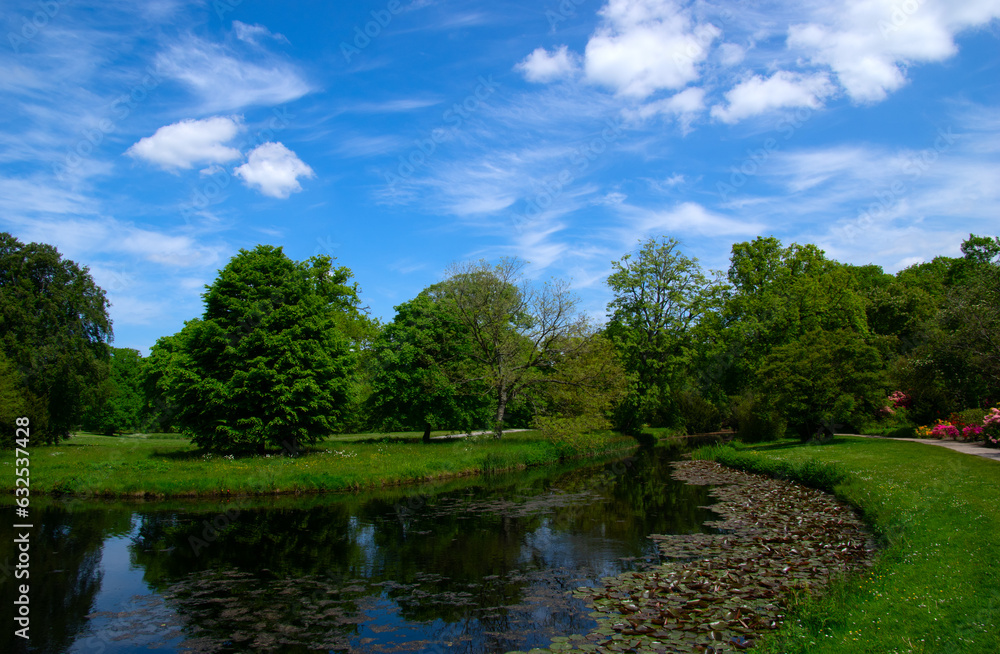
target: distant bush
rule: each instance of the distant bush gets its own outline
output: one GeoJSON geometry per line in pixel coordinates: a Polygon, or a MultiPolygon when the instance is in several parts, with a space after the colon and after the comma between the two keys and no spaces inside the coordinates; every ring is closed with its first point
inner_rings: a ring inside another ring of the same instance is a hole
{"type": "Polygon", "coordinates": [[[731,415],[737,431],[737,438],[746,443],[752,443],[775,440],[784,436],[786,428],[786,422],[779,414],[767,408],[758,396],[750,391],[731,400],[731,415]]]}
{"type": "Polygon", "coordinates": [[[674,394],[675,403],[683,419],[687,434],[707,433],[717,431],[722,427],[723,413],[712,403],[693,390],[679,392],[674,394]]]}

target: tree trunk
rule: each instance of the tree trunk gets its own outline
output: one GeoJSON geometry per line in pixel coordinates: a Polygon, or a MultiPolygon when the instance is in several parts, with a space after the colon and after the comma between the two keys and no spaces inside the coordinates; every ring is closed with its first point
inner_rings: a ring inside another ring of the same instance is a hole
{"type": "Polygon", "coordinates": [[[501,388],[498,393],[498,401],[496,419],[494,426],[494,439],[501,439],[503,432],[503,423],[506,406],[508,399],[506,388],[501,388]]]}
{"type": "Polygon", "coordinates": [[[431,439],[431,424],[426,422],[425,423],[425,428],[422,439],[423,443],[429,443],[431,439]]]}

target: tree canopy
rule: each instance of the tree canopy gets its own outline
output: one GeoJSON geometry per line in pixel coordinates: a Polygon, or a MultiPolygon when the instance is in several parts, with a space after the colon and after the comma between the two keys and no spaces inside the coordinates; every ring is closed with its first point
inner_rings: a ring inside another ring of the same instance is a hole
{"type": "Polygon", "coordinates": [[[147,405],[143,388],[144,360],[139,351],[134,349],[112,347],[111,351],[110,374],[106,382],[107,389],[103,392],[97,402],[87,407],[82,418],[82,427],[86,430],[112,435],[126,431],[136,431],[143,428],[147,412],[147,405]]]}
{"type": "Polygon", "coordinates": [[[177,410],[176,420],[200,447],[218,450],[278,446],[296,452],[300,443],[313,443],[335,431],[351,398],[349,377],[353,371],[355,343],[345,334],[350,326],[362,321],[356,287],[349,284],[352,274],[346,267],[333,268],[330,257],[314,257],[304,262],[291,261],[278,247],[260,246],[251,251],[241,250],[220,273],[204,294],[205,310],[202,319],[189,321],[178,335],[159,340],[152,353],[151,369],[157,389],[167,395],[177,410]]]}
{"type": "Polygon", "coordinates": [[[501,438],[508,406],[515,401],[527,399],[532,392],[552,383],[554,379],[550,374],[557,360],[587,346],[594,333],[585,316],[576,311],[577,300],[564,281],[556,280],[536,285],[524,277],[525,262],[505,257],[496,264],[481,262],[451,265],[444,287],[446,294],[454,304],[456,319],[468,333],[472,344],[469,359],[472,365],[465,382],[480,381],[490,389],[494,410],[492,427],[496,438],[501,438]]]}
{"type": "Polygon", "coordinates": [[[16,373],[9,373],[7,383],[17,388],[23,404],[32,414],[32,434],[52,443],[66,436],[79,421],[86,406],[98,400],[97,395],[109,373],[109,344],[113,337],[105,293],[94,282],[87,268],[66,259],[52,246],[38,243],[23,244],[8,233],[0,233],[0,346],[16,373]]]}
{"type": "Polygon", "coordinates": [[[429,440],[431,429],[481,429],[490,425],[491,402],[485,380],[471,369],[475,346],[468,328],[460,321],[454,301],[443,282],[427,288],[415,298],[396,307],[396,316],[378,335],[371,346],[375,364],[367,408],[373,428],[386,430],[411,429],[423,430],[425,441],[429,440]]]}
{"type": "Polygon", "coordinates": [[[694,326],[712,306],[721,288],[703,272],[697,260],[683,255],[678,241],[668,238],[646,240],[636,254],[627,254],[612,263],[612,273],[606,282],[615,296],[608,305],[609,319],[604,331],[615,346],[630,377],[631,390],[628,400],[619,407],[617,425],[626,430],[644,422],[673,426],[677,412],[674,397],[683,384],[681,380],[690,351],[694,326]]]}

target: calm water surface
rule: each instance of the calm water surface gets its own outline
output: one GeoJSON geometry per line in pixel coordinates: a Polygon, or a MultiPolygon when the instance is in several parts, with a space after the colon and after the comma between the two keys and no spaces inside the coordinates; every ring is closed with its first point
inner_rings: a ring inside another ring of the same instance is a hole
{"type": "MultiPolygon", "coordinates": [[[[700,525],[709,518],[707,488],[684,485],[669,478],[671,453],[645,449],[629,459],[574,467],[554,468],[357,495],[337,494],[224,502],[116,503],[74,502],[36,503],[31,569],[32,641],[28,649],[6,627],[0,639],[0,651],[85,654],[241,652],[501,652],[547,645],[552,636],[587,632],[594,624],[585,605],[567,595],[570,590],[657,560],[650,534],[707,531],[700,525]]],[[[4,582],[3,616],[12,625],[13,579],[4,582]]],[[[0,542],[0,562],[13,556],[10,537],[0,542]]]]}

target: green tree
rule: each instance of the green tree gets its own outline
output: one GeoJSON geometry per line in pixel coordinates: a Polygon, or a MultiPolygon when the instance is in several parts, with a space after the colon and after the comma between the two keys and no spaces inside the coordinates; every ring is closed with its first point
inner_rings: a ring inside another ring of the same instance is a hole
{"type": "Polygon", "coordinates": [[[607,282],[615,297],[608,305],[609,319],[605,332],[614,344],[630,377],[631,386],[628,399],[619,406],[618,426],[627,431],[644,422],[671,424],[678,420],[680,413],[674,402],[673,391],[678,391],[690,356],[692,330],[717,299],[723,287],[704,274],[697,260],[683,255],[675,239],[663,238],[646,240],[635,255],[627,254],[612,263],[612,272],[607,282]]]}
{"type": "Polygon", "coordinates": [[[109,365],[108,343],[112,340],[112,325],[107,313],[108,303],[104,291],[95,284],[87,268],[66,259],[52,246],[38,243],[23,244],[8,233],[0,233],[0,346],[20,376],[23,401],[31,407],[32,434],[52,443],[68,436],[71,429],[78,424],[85,407],[95,401],[95,396],[108,375],[109,365]]]}
{"type": "Polygon", "coordinates": [[[836,426],[857,425],[859,421],[874,415],[888,392],[884,375],[884,367],[877,349],[867,344],[862,336],[851,330],[844,329],[831,331],[817,329],[809,332],[792,342],[777,346],[769,354],[759,372],[762,390],[769,404],[782,415],[791,429],[805,440],[824,432],[829,432],[836,426]]]}
{"type": "Polygon", "coordinates": [[[107,381],[108,389],[104,395],[104,401],[87,409],[81,422],[84,429],[111,435],[125,431],[136,431],[142,428],[146,413],[146,400],[143,388],[144,360],[137,349],[111,347],[110,377],[107,381]]]}
{"type": "Polygon", "coordinates": [[[351,401],[349,376],[354,373],[356,342],[345,333],[364,319],[359,311],[356,285],[349,284],[352,274],[346,267],[333,268],[330,257],[314,257],[305,262],[292,261],[277,247],[260,245],[252,251],[240,250],[204,294],[205,311],[201,320],[189,321],[178,335],[158,341],[151,356],[151,380],[177,410],[175,420],[198,446],[216,450],[255,448],[262,453],[268,445],[296,452],[300,443],[313,443],[335,431],[351,401]]]}
{"type": "Polygon", "coordinates": [[[374,370],[368,402],[368,412],[374,428],[389,431],[404,429],[423,429],[423,441],[429,441],[432,428],[464,429],[469,430],[489,426],[490,404],[487,385],[471,369],[474,356],[474,345],[468,329],[459,319],[453,299],[447,291],[447,285],[442,283],[427,288],[414,299],[397,306],[394,320],[383,328],[372,347],[374,370]]]}
{"type": "Polygon", "coordinates": [[[961,244],[962,258],[937,257],[932,262],[914,265],[896,275],[897,283],[922,300],[910,313],[908,325],[913,325],[913,338],[901,339],[909,347],[900,349],[901,356],[891,366],[891,377],[897,388],[905,390],[913,400],[912,418],[919,423],[926,423],[963,409],[977,407],[1000,396],[1000,300],[1000,238],[971,235],[961,244]]]}
{"type": "Polygon", "coordinates": [[[13,448],[16,430],[16,419],[28,415],[28,403],[26,399],[26,393],[21,383],[21,377],[14,365],[0,349],[0,431],[0,448],[13,448]]]}
{"type": "Polygon", "coordinates": [[[868,332],[864,297],[859,293],[857,277],[850,268],[826,258],[822,250],[811,244],[782,247],[780,241],[772,237],[759,237],[753,241],[734,244],[728,277],[733,289],[727,298],[721,319],[720,332],[733,363],[733,370],[727,380],[729,394],[739,394],[755,384],[757,371],[773,348],[791,343],[809,332],[820,330],[849,330],[866,337],[868,332]]]}
{"type": "Polygon", "coordinates": [[[610,413],[625,396],[628,386],[627,376],[613,343],[601,333],[569,338],[563,345],[551,348],[553,359],[547,374],[547,383],[540,386],[533,400],[536,411],[535,423],[547,437],[573,438],[583,433],[607,429],[612,426],[609,417],[610,413]]]}
{"type": "Polygon", "coordinates": [[[484,262],[451,265],[445,285],[447,295],[454,304],[457,320],[467,331],[473,345],[469,352],[470,365],[464,382],[482,382],[489,388],[492,396],[494,437],[500,439],[509,406],[550,381],[547,375],[558,358],[575,349],[583,347],[591,330],[585,317],[575,312],[577,301],[566,283],[558,280],[540,285],[530,283],[523,276],[524,262],[511,258],[505,258],[495,265],[484,262]]]}

